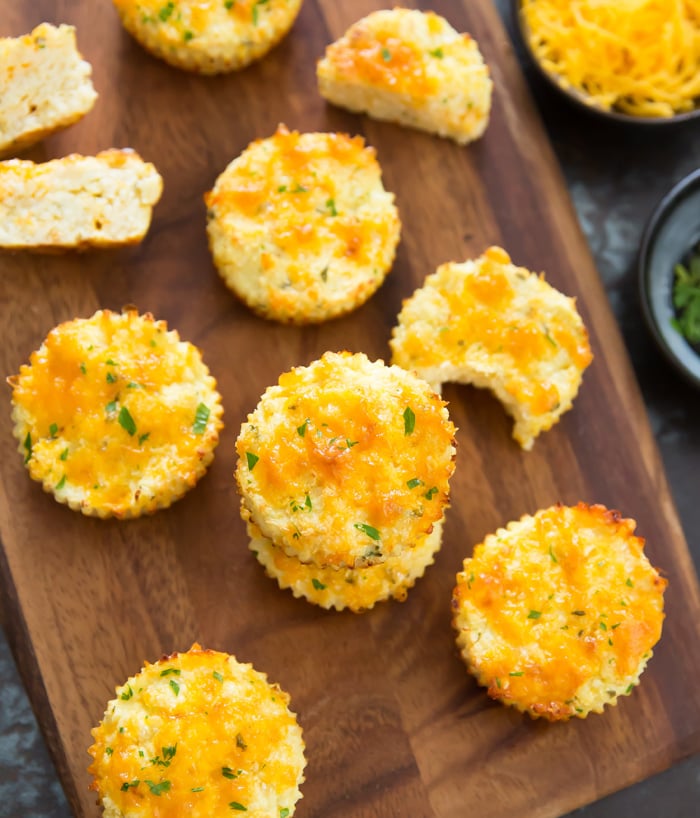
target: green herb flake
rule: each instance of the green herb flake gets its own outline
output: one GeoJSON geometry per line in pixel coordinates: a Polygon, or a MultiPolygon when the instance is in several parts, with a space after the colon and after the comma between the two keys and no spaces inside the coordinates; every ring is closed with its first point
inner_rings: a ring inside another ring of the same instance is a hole
{"type": "Polygon", "coordinates": [[[221,770],[223,777],[230,779],[234,779],[238,777],[237,773],[233,771],[233,769],[229,767],[222,767],[221,770]]]}
{"type": "Polygon", "coordinates": [[[240,733],[239,732],[236,736],[236,746],[240,748],[242,750],[247,750],[247,744],[240,733]]]}
{"type": "Polygon", "coordinates": [[[175,9],[174,2],[169,2],[159,10],[158,15],[161,21],[166,22],[172,14],[175,9]]]}
{"type": "Polygon", "coordinates": [[[500,689],[502,688],[502,686],[500,678],[496,677],[495,682],[496,682],[496,686],[500,689]]]}
{"type": "Polygon", "coordinates": [[[111,384],[116,382],[117,380],[116,376],[111,372],[108,372],[106,376],[106,381],[111,384]]]}
{"type": "Polygon", "coordinates": [[[309,188],[306,187],[301,185],[302,184],[297,183],[294,188],[291,192],[294,193],[305,193],[309,192],[309,188]]]}
{"type": "Polygon", "coordinates": [[[280,809],[280,811],[279,818],[288,818],[289,814],[289,809],[285,807],[280,809]]]}
{"type": "Polygon", "coordinates": [[[540,611],[534,610],[530,610],[527,618],[535,620],[539,619],[542,615],[540,611]]]}
{"type": "Polygon", "coordinates": [[[210,415],[210,410],[204,403],[199,403],[195,413],[195,418],[192,429],[195,434],[201,435],[205,431],[210,415]]]}
{"type": "Polygon", "coordinates": [[[136,779],[130,782],[125,782],[122,784],[120,789],[125,792],[132,788],[137,787],[140,783],[140,779],[136,779]]]}
{"type": "Polygon", "coordinates": [[[631,693],[635,686],[634,684],[630,684],[625,691],[626,695],[628,695],[631,693]]]}
{"type": "Polygon", "coordinates": [[[328,271],[329,267],[327,266],[321,271],[320,276],[322,280],[322,281],[327,282],[328,276],[328,271]]]}
{"type": "Polygon", "coordinates": [[[129,389],[142,388],[144,387],[140,384],[132,381],[128,383],[126,388],[129,389]]]}
{"type": "Polygon", "coordinates": [[[429,51],[430,56],[432,56],[436,58],[441,59],[444,57],[444,53],[442,48],[439,47],[429,51]]]}
{"type": "Polygon", "coordinates": [[[111,366],[117,366],[117,363],[112,359],[110,358],[105,361],[106,365],[111,366]]]}
{"type": "Polygon", "coordinates": [[[108,756],[111,756],[113,753],[113,748],[111,747],[107,747],[106,746],[105,751],[108,756]]]}
{"type": "Polygon", "coordinates": [[[234,801],[233,801],[229,803],[229,807],[233,810],[240,811],[247,811],[247,807],[246,807],[238,802],[234,801]]]}
{"type": "Polygon", "coordinates": [[[404,434],[407,436],[412,434],[415,428],[415,415],[413,411],[410,407],[406,407],[403,413],[404,425],[404,434]]]}
{"type": "Polygon", "coordinates": [[[300,437],[304,437],[306,433],[307,427],[310,420],[309,418],[306,418],[303,424],[298,427],[297,428],[297,432],[300,437]]]}
{"type": "Polygon", "coordinates": [[[287,191],[287,185],[280,185],[279,187],[278,185],[277,191],[278,193],[282,193],[287,191]]]}
{"type": "Polygon", "coordinates": [[[575,610],[571,612],[572,615],[579,616],[583,616],[585,615],[585,611],[583,610],[575,610]]]}
{"type": "Polygon", "coordinates": [[[170,680],[169,681],[169,685],[173,691],[176,696],[179,694],[180,688],[179,684],[174,680],[172,679],[170,680]]]}
{"type": "Polygon", "coordinates": [[[510,671],[509,676],[514,677],[520,677],[524,675],[524,672],[522,671],[518,671],[520,672],[511,672],[510,671]]]}
{"type": "Polygon", "coordinates": [[[634,585],[631,579],[631,578],[628,577],[625,584],[629,587],[634,587],[634,585]]]}
{"type": "Polygon", "coordinates": [[[346,447],[349,449],[357,445],[358,445],[359,441],[352,441],[346,438],[346,447]]]}
{"type": "Polygon", "coordinates": [[[601,621],[599,624],[600,629],[604,631],[607,631],[607,624],[601,621]]]}
{"type": "Polygon", "coordinates": [[[157,783],[155,783],[147,779],[145,782],[149,788],[150,792],[155,796],[159,796],[169,791],[171,787],[171,782],[167,780],[162,780],[157,783]]]}
{"type": "Polygon", "coordinates": [[[32,456],[32,442],[31,433],[28,432],[26,436],[23,444],[26,454],[24,461],[25,464],[28,463],[32,456]]]}
{"type": "Polygon", "coordinates": [[[110,414],[117,411],[116,410],[118,405],[118,401],[117,400],[113,400],[106,404],[105,409],[106,413],[110,414]]]}
{"type": "Polygon", "coordinates": [[[333,198],[329,198],[326,202],[325,206],[329,210],[331,217],[336,217],[338,214],[335,203],[335,201],[333,198]]]}
{"type": "Polygon", "coordinates": [[[438,492],[438,488],[434,486],[433,486],[423,495],[427,500],[431,500],[438,492]]]}
{"type": "Polygon", "coordinates": [[[309,494],[307,493],[305,497],[305,500],[304,505],[307,510],[312,510],[312,502],[309,494]]]}
{"type": "Polygon", "coordinates": [[[384,47],[383,46],[381,53],[382,58],[385,62],[389,62],[391,59],[391,53],[388,48],[384,47]]]}
{"type": "Polygon", "coordinates": [[[557,343],[550,333],[549,328],[545,325],[543,325],[543,333],[545,337],[549,344],[555,348],[559,347],[557,343]]]}
{"type": "Polygon", "coordinates": [[[62,461],[66,461],[69,453],[69,447],[67,447],[60,453],[59,458],[62,461]]]}
{"type": "Polygon", "coordinates": [[[196,787],[191,789],[192,794],[193,793],[196,793],[204,791],[205,788],[201,786],[202,787],[196,787]]]}
{"type": "Polygon", "coordinates": [[[148,432],[141,434],[138,438],[138,444],[141,445],[150,437],[150,432],[148,432]]]}
{"type": "Polygon", "coordinates": [[[60,481],[56,484],[55,489],[56,491],[63,489],[65,485],[66,481],[66,475],[64,474],[60,481]]]}
{"type": "Polygon", "coordinates": [[[255,454],[251,452],[246,452],[247,465],[250,472],[252,471],[259,460],[259,457],[255,454]]]}
{"type": "Polygon", "coordinates": [[[131,436],[135,434],[137,429],[134,421],[127,407],[122,406],[119,413],[118,420],[121,427],[131,436]]]}
{"type": "Polygon", "coordinates": [[[552,546],[550,546],[549,549],[549,554],[551,559],[555,564],[558,563],[558,560],[555,554],[554,554],[552,546]]]}
{"type": "Polygon", "coordinates": [[[85,364],[83,361],[79,366],[81,372],[84,376],[87,372],[87,369],[85,364]]]}
{"type": "Polygon", "coordinates": [[[162,671],[161,670],[160,676],[163,677],[169,675],[179,675],[181,674],[181,670],[177,668],[168,668],[162,671]]]}
{"type": "Polygon", "coordinates": [[[49,429],[49,433],[51,438],[55,438],[58,432],[58,425],[55,423],[51,423],[49,429]]]}
{"type": "Polygon", "coordinates": [[[161,752],[164,760],[167,766],[176,754],[177,750],[177,744],[163,747],[161,752]]]}
{"type": "Polygon", "coordinates": [[[126,701],[130,700],[133,696],[133,690],[129,684],[127,684],[126,689],[120,694],[120,699],[126,701]]]}
{"type": "Polygon", "coordinates": [[[230,10],[235,4],[235,0],[225,0],[224,5],[224,7],[228,10],[230,10]]]}
{"type": "Polygon", "coordinates": [[[424,485],[423,481],[416,477],[406,482],[406,484],[409,489],[413,489],[419,486],[424,485]]]}
{"type": "Polygon", "coordinates": [[[315,589],[321,591],[321,590],[325,590],[327,586],[319,581],[317,578],[313,577],[312,580],[312,584],[315,589]]]}
{"type": "Polygon", "coordinates": [[[364,533],[373,540],[378,541],[380,540],[380,532],[375,528],[365,523],[355,523],[354,526],[356,529],[364,533]]]}
{"type": "Polygon", "coordinates": [[[700,244],[689,257],[687,264],[677,264],[674,268],[674,278],[672,296],[673,302],[677,315],[671,322],[674,328],[691,344],[695,345],[700,344],[700,244]]]}
{"type": "Polygon", "coordinates": [[[222,682],[223,682],[223,676],[220,672],[216,671],[214,671],[212,675],[217,681],[222,682]]]}
{"type": "Polygon", "coordinates": [[[188,30],[186,30],[183,35],[184,42],[188,42],[194,38],[194,35],[192,31],[188,30]]]}

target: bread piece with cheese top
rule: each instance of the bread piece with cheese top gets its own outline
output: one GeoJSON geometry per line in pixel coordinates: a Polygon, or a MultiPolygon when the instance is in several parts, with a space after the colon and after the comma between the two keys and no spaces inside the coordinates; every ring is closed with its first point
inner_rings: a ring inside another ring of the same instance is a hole
{"type": "Polygon", "coordinates": [[[292,818],[300,793],[305,763],[303,735],[294,714],[289,709],[289,695],[248,664],[238,662],[234,656],[193,645],[189,651],[162,657],[116,688],[116,697],[108,703],[102,722],[92,732],[94,743],[88,751],[93,758],[89,771],[94,779],[91,787],[97,792],[106,818],[210,818],[243,813],[251,818],[292,818]]]}
{"type": "Polygon", "coordinates": [[[580,386],[583,372],[592,359],[587,333],[573,298],[567,297],[545,282],[544,277],[514,265],[506,252],[499,247],[490,247],[479,259],[441,265],[404,304],[390,342],[393,363],[415,372],[439,390],[444,382],[467,383],[491,389],[515,420],[513,436],[525,450],[531,449],[538,434],[554,425],[571,406],[580,386]]]}
{"type": "Polygon", "coordinates": [[[237,70],[262,57],[288,33],[300,9],[303,0],[171,0],[113,0],[124,27],[145,49],[175,67],[209,75],[237,70]]]}
{"type": "Polygon", "coordinates": [[[39,164],[26,160],[8,160],[0,163],[0,248],[38,251],[111,247],[138,243],[143,239],[150,226],[152,211],[162,192],[162,179],[152,164],[145,162],[134,151],[111,149],[92,156],[73,155],[39,164]]]}
{"type": "Polygon", "coordinates": [[[29,34],[16,38],[0,38],[0,77],[2,81],[2,93],[0,97],[0,156],[5,156],[28,147],[51,134],[76,122],[93,108],[97,95],[91,80],[91,66],[78,53],[74,27],[67,25],[54,26],[43,22],[29,34]]]}
{"type": "Polygon", "coordinates": [[[492,81],[476,42],[469,34],[460,34],[443,18],[433,12],[397,8],[374,12],[352,25],[341,38],[327,47],[324,58],[316,65],[320,95],[336,105],[380,119],[438,134],[464,144],[479,138],[487,127],[491,104],[492,81]]]}
{"type": "Polygon", "coordinates": [[[16,377],[11,378],[14,432],[30,475],[60,502],[89,516],[128,518],[142,515],[169,506],[197,483],[213,458],[222,425],[222,405],[215,383],[197,348],[148,314],[126,312],[119,314],[104,310],[87,319],[78,318],[55,327],[16,377]]]}
{"type": "Polygon", "coordinates": [[[358,568],[379,563],[415,548],[442,518],[448,501],[449,481],[454,469],[454,429],[444,403],[425,382],[403,370],[357,354],[329,352],[306,367],[297,367],[280,376],[278,385],[268,388],[242,427],[236,445],[239,460],[235,473],[245,513],[266,537],[287,554],[322,568],[358,568]]]}
{"type": "Polygon", "coordinates": [[[230,289],[259,315],[284,322],[307,323],[323,321],[351,311],[362,304],[378,289],[392,265],[400,233],[400,222],[393,195],[384,189],[374,149],[366,147],[362,138],[333,133],[291,133],[282,125],[272,137],[253,142],[218,178],[212,191],[206,195],[209,243],[216,267],[230,289]]]}
{"type": "Polygon", "coordinates": [[[458,645],[469,670],[488,691],[489,696],[532,716],[557,721],[599,712],[633,690],[661,635],[663,615],[663,594],[667,584],[643,553],[644,540],[634,534],[636,523],[600,505],[579,504],[573,507],[555,506],[510,523],[478,544],[458,575],[452,602],[458,645]]]}

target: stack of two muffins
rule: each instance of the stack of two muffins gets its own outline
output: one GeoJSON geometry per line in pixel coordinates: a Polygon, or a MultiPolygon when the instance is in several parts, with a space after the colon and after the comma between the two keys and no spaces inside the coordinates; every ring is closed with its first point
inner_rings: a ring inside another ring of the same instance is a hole
{"type": "Polygon", "coordinates": [[[243,425],[237,444],[239,460],[235,477],[242,497],[241,508],[255,556],[280,586],[323,607],[360,612],[389,597],[402,599],[440,549],[443,514],[448,502],[448,482],[454,468],[454,430],[444,403],[424,381],[397,367],[370,361],[364,354],[326,353],[320,360],[281,375],[278,385],[267,388],[258,406],[243,425]]]}

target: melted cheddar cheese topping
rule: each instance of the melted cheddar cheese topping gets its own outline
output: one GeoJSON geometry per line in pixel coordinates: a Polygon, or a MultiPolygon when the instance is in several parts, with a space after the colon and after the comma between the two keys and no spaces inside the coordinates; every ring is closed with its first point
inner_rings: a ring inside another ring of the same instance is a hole
{"type": "Polygon", "coordinates": [[[167,323],[133,313],[118,314],[104,310],[87,319],[77,319],[55,327],[13,381],[15,432],[31,476],[63,501],[99,515],[131,516],[169,504],[201,477],[217,443],[222,411],[215,383],[195,346],[180,340],[176,332],[167,330],[167,323]]]}
{"type": "Polygon", "coordinates": [[[263,534],[286,552],[319,566],[354,567],[376,563],[415,545],[442,516],[448,497],[448,482],[454,468],[453,428],[443,401],[420,379],[395,367],[386,367],[381,361],[371,362],[363,354],[327,353],[319,360],[281,375],[278,385],[268,389],[242,429],[236,445],[239,458],[236,476],[244,505],[263,534]]]}
{"type": "Polygon", "coordinates": [[[467,664],[492,697],[539,716],[557,720],[600,710],[622,693],[630,693],[662,632],[664,581],[643,554],[644,540],[634,535],[635,523],[601,506],[580,504],[572,508],[557,506],[526,517],[487,537],[464,562],[454,593],[455,625],[467,664]]]}
{"type": "Polygon", "coordinates": [[[231,655],[202,649],[196,643],[187,653],[175,654],[149,665],[116,690],[116,698],[110,702],[101,724],[93,730],[94,743],[89,751],[94,760],[89,769],[108,818],[181,818],[184,814],[196,818],[243,813],[254,818],[276,818],[293,815],[305,764],[301,731],[294,715],[288,708],[289,696],[248,664],[240,664],[231,655]]]}
{"type": "Polygon", "coordinates": [[[324,318],[355,307],[377,288],[392,264],[401,226],[392,195],[384,190],[374,150],[365,146],[362,138],[330,133],[297,133],[280,126],[275,136],[254,142],[220,175],[213,190],[205,196],[209,214],[208,231],[215,262],[227,282],[250,306],[274,317],[317,316],[324,318]]]}

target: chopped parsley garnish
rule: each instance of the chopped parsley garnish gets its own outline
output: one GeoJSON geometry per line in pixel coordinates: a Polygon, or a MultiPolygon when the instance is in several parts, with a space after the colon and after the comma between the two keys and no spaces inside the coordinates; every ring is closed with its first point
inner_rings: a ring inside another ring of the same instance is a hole
{"type": "Polygon", "coordinates": [[[223,682],[223,676],[220,672],[216,671],[214,671],[212,675],[217,681],[222,682],[223,682]]]}
{"type": "Polygon", "coordinates": [[[111,358],[106,360],[106,364],[109,366],[117,366],[116,362],[112,359],[111,358]]]}
{"type": "Polygon", "coordinates": [[[577,616],[583,616],[585,615],[585,611],[581,610],[575,610],[571,612],[571,614],[577,616]]]}
{"type": "Polygon", "coordinates": [[[297,183],[294,189],[290,192],[295,193],[305,193],[309,191],[309,189],[297,183]]]}
{"type": "Polygon", "coordinates": [[[105,411],[109,414],[115,412],[117,408],[118,403],[117,399],[112,401],[105,405],[105,411]]]}
{"type": "Polygon", "coordinates": [[[56,484],[55,489],[56,490],[60,490],[65,486],[66,480],[66,475],[64,474],[60,481],[56,484]]]}
{"type": "Polygon", "coordinates": [[[236,736],[236,745],[242,750],[247,750],[247,744],[240,733],[239,732],[236,736]]]}
{"type": "Polygon", "coordinates": [[[357,530],[361,531],[373,540],[378,541],[380,540],[380,532],[375,528],[365,523],[355,523],[354,526],[357,530]]]}
{"type": "Polygon", "coordinates": [[[312,502],[309,494],[307,492],[305,499],[304,505],[308,510],[312,510],[312,502]]]}
{"type": "Polygon", "coordinates": [[[111,747],[106,747],[105,750],[106,754],[110,756],[113,754],[113,748],[111,747]]]}
{"type": "Polygon", "coordinates": [[[223,776],[228,779],[234,779],[238,777],[238,774],[231,769],[233,768],[227,767],[222,767],[221,771],[223,776]]]}
{"type": "Polygon", "coordinates": [[[606,631],[607,631],[607,624],[601,621],[599,624],[601,630],[606,631]]]}
{"type": "Polygon", "coordinates": [[[131,389],[138,388],[142,388],[144,387],[140,384],[132,381],[128,383],[126,388],[131,389]]]}
{"type": "Polygon", "coordinates": [[[352,448],[356,445],[358,445],[359,441],[352,441],[348,439],[346,439],[346,445],[348,449],[352,448]]]}
{"type": "Polygon", "coordinates": [[[522,671],[518,671],[520,672],[511,672],[510,671],[509,676],[514,677],[519,677],[524,675],[524,672],[522,671]]]}
{"type": "Polygon", "coordinates": [[[191,788],[191,792],[195,793],[204,791],[204,789],[206,788],[202,787],[191,788]]]}
{"type": "Polygon", "coordinates": [[[320,276],[322,280],[322,281],[327,282],[328,274],[328,266],[327,266],[321,271],[320,276]]]}
{"type": "Polygon", "coordinates": [[[306,433],[308,422],[309,424],[310,420],[308,417],[307,419],[305,419],[304,423],[298,427],[297,428],[297,432],[300,437],[304,437],[306,433]]]}
{"type": "Polygon", "coordinates": [[[162,747],[162,754],[164,761],[167,766],[175,755],[177,751],[177,744],[174,745],[162,747]]]}
{"type": "Polygon", "coordinates": [[[259,457],[255,454],[251,452],[246,452],[247,465],[250,472],[252,471],[259,460],[259,457]]]}
{"type": "Polygon", "coordinates": [[[160,675],[161,677],[169,675],[179,675],[181,674],[181,670],[177,668],[168,668],[162,671],[161,671],[160,675]]]}
{"type": "Polygon", "coordinates": [[[634,587],[634,585],[631,579],[631,578],[628,577],[625,584],[629,587],[634,587]]]}
{"type": "Polygon", "coordinates": [[[412,409],[407,406],[403,413],[404,425],[404,434],[407,436],[413,433],[415,426],[415,415],[412,409]]]}
{"type": "Polygon", "coordinates": [[[381,53],[381,55],[384,61],[387,62],[391,60],[391,53],[388,48],[384,47],[383,46],[381,53]]]}
{"type": "Polygon", "coordinates": [[[51,438],[55,438],[58,432],[58,426],[56,423],[52,423],[49,428],[49,431],[51,438]]]}
{"type": "Polygon", "coordinates": [[[247,807],[246,807],[238,802],[234,801],[233,801],[229,803],[229,807],[233,810],[242,811],[247,811],[247,807]]]}
{"type": "Polygon", "coordinates": [[[183,38],[185,42],[187,42],[193,39],[194,35],[192,31],[188,30],[186,30],[183,35],[183,38]]]}
{"type": "Polygon", "coordinates": [[[157,783],[155,783],[147,779],[145,782],[149,788],[151,793],[156,796],[160,796],[164,793],[169,791],[171,787],[171,782],[167,780],[162,780],[157,783]]]}
{"type": "Polygon", "coordinates": [[[558,560],[555,554],[554,554],[552,546],[550,544],[549,550],[549,554],[551,559],[553,563],[558,563],[558,560]]]}
{"type": "Polygon", "coordinates": [[[315,589],[320,591],[321,590],[325,590],[327,586],[319,581],[317,578],[313,577],[312,580],[312,584],[315,589]]]}
{"type": "Polygon", "coordinates": [[[129,684],[127,684],[126,689],[120,696],[121,700],[127,701],[133,697],[133,690],[129,684]]]}
{"type": "Polygon", "coordinates": [[[178,684],[175,680],[171,679],[170,681],[169,679],[169,685],[173,691],[176,696],[178,695],[180,690],[180,686],[178,684]]]}
{"type": "Polygon", "coordinates": [[[118,417],[118,421],[121,427],[132,437],[136,432],[136,425],[127,407],[122,406],[118,417]]]}
{"type": "Polygon", "coordinates": [[[285,807],[280,809],[280,811],[279,818],[288,818],[289,814],[289,809],[285,807]]]}
{"type": "Polygon", "coordinates": [[[413,489],[419,486],[425,485],[423,481],[416,477],[406,482],[406,484],[409,489],[413,489]]]}
{"type": "Polygon", "coordinates": [[[210,410],[204,403],[199,403],[196,410],[194,423],[192,428],[194,433],[200,435],[206,430],[207,423],[210,416],[210,410]]]}
{"type": "Polygon", "coordinates": [[[334,217],[338,215],[334,199],[331,198],[326,201],[326,208],[330,211],[330,215],[334,217]]]}
{"type": "Polygon", "coordinates": [[[530,610],[527,618],[535,620],[540,618],[541,616],[541,612],[536,610],[530,610]]]}
{"type": "Polygon", "coordinates": [[[59,458],[61,461],[65,461],[67,459],[69,452],[69,448],[67,447],[60,453],[59,458]]]}
{"type": "Polygon", "coordinates": [[[140,783],[140,779],[136,779],[130,782],[124,782],[121,786],[121,791],[127,791],[131,788],[137,787],[140,783]]]}
{"type": "Polygon", "coordinates": [[[106,381],[111,384],[111,383],[115,383],[117,379],[115,375],[111,372],[108,372],[106,376],[106,381]]]}
{"type": "Polygon", "coordinates": [[[25,464],[31,459],[32,455],[32,444],[31,433],[28,432],[25,438],[23,445],[26,452],[26,455],[24,460],[25,464]]]}
{"type": "Polygon", "coordinates": [[[159,10],[158,15],[161,21],[166,22],[173,12],[175,7],[173,2],[169,2],[159,10]]]}
{"type": "Polygon", "coordinates": [[[444,57],[444,53],[442,48],[439,47],[429,51],[429,54],[434,57],[441,59],[444,57]]]}
{"type": "Polygon", "coordinates": [[[281,193],[287,191],[287,185],[281,185],[277,188],[277,192],[281,193]]]}
{"type": "Polygon", "coordinates": [[[543,324],[543,333],[547,341],[554,347],[559,347],[556,341],[551,335],[547,326],[543,324]]]}
{"type": "Polygon", "coordinates": [[[139,446],[140,445],[142,445],[150,436],[150,432],[146,432],[146,433],[141,434],[138,439],[139,446]]]}
{"type": "Polygon", "coordinates": [[[689,257],[687,264],[677,264],[674,269],[673,298],[673,305],[676,310],[676,316],[671,322],[673,327],[691,344],[700,344],[700,244],[689,257]]]}
{"type": "Polygon", "coordinates": [[[424,495],[424,497],[429,500],[431,500],[432,499],[434,495],[438,493],[438,488],[434,486],[433,485],[424,495]]]}
{"type": "Polygon", "coordinates": [[[86,366],[84,362],[82,362],[79,367],[82,374],[85,375],[87,371],[86,366]]]}
{"type": "Polygon", "coordinates": [[[634,684],[630,684],[627,688],[625,692],[628,696],[631,693],[634,688],[635,685],[634,684]]]}
{"type": "Polygon", "coordinates": [[[224,5],[224,7],[228,10],[229,10],[234,6],[235,2],[235,0],[225,0],[224,5]]]}

